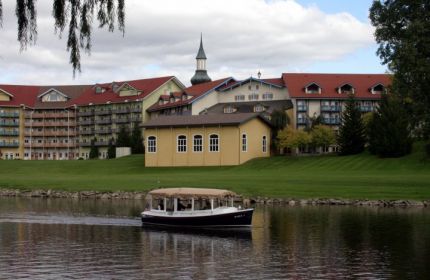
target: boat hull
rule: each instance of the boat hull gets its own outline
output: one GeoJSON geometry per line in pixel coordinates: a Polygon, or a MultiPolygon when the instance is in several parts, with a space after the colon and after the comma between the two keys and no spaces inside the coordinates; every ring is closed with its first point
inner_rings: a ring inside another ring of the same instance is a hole
{"type": "Polygon", "coordinates": [[[145,225],[178,226],[185,227],[242,227],[251,226],[252,221],[253,209],[246,209],[235,212],[218,214],[199,216],[164,216],[145,214],[142,215],[142,224],[145,225]]]}

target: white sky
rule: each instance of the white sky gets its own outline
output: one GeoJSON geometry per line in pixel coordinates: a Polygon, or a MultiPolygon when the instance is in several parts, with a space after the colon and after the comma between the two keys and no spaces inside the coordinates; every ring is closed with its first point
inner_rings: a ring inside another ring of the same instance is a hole
{"type": "Polygon", "coordinates": [[[15,1],[3,0],[4,10],[4,18],[3,27],[0,31],[0,83],[25,84],[80,84],[175,75],[187,86],[195,70],[195,57],[199,46],[200,32],[203,32],[204,47],[208,59],[207,64],[209,76],[214,79],[230,76],[240,79],[255,75],[260,69],[263,78],[280,77],[282,72],[302,72],[306,71],[337,72],[358,72],[381,73],[385,71],[374,53],[376,49],[373,35],[373,29],[367,20],[362,22],[347,11],[339,13],[324,12],[318,8],[318,4],[301,5],[292,0],[159,0],[155,1],[143,0],[126,0],[126,32],[124,38],[119,31],[112,33],[97,28],[96,21],[94,25],[91,56],[81,53],[82,72],[73,78],[68,52],[66,52],[66,31],[61,41],[54,33],[53,20],[51,14],[52,0],[41,0],[37,1],[38,15],[38,43],[20,54],[17,33],[16,17],[14,13],[15,1]]]}

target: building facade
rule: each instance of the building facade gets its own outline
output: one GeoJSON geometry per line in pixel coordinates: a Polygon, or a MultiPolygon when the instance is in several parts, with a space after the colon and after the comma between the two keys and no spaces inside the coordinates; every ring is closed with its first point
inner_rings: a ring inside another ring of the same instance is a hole
{"type": "Polygon", "coordinates": [[[270,139],[271,131],[270,124],[265,118],[258,114],[248,113],[249,114],[220,115],[176,116],[161,117],[153,119],[144,124],[146,145],[145,166],[150,167],[175,166],[215,166],[238,165],[254,158],[270,156],[270,139]]]}

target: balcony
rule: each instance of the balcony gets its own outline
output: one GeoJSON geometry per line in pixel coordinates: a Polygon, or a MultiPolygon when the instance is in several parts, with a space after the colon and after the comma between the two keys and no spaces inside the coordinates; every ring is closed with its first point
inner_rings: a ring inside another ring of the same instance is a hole
{"type": "Polygon", "coordinates": [[[0,131],[0,136],[19,136],[19,131],[11,131],[4,130],[0,131]]]}
{"type": "Polygon", "coordinates": [[[89,130],[81,130],[80,133],[82,135],[93,135],[95,134],[95,130],[91,130],[93,129],[89,130]]]}
{"type": "Polygon", "coordinates": [[[109,144],[109,142],[107,141],[96,141],[95,144],[95,146],[108,146],[109,144]]]}
{"type": "Polygon", "coordinates": [[[91,142],[79,142],[79,146],[84,147],[91,147],[91,142]]]}
{"type": "Polygon", "coordinates": [[[117,114],[126,114],[130,112],[131,111],[127,108],[121,108],[117,109],[114,109],[113,112],[117,114]]]}
{"type": "Polygon", "coordinates": [[[55,121],[53,122],[46,122],[45,121],[44,126],[49,127],[72,127],[76,126],[76,122],[59,121],[55,121]]]}
{"type": "Polygon", "coordinates": [[[94,111],[92,110],[88,111],[79,111],[77,115],[80,116],[92,116],[94,115],[94,111]]]}
{"type": "Polygon", "coordinates": [[[306,111],[307,111],[308,108],[307,105],[298,105],[297,107],[297,111],[301,112],[306,111]]]}
{"type": "Polygon", "coordinates": [[[0,147],[13,148],[15,148],[19,147],[19,142],[0,142],[0,147]]]}
{"type": "Polygon", "coordinates": [[[79,121],[79,125],[94,125],[94,120],[81,120],[83,121],[79,121]]]}
{"type": "Polygon", "coordinates": [[[141,113],[142,112],[142,108],[138,107],[134,108],[131,108],[130,112],[131,111],[133,113],[141,113]]]}
{"type": "Polygon", "coordinates": [[[341,122],[339,118],[323,118],[322,121],[323,124],[330,125],[340,125],[340,121],[341,122]]]}
{"type": "Polygon", "coordinates": [[[0,112],[0,117],[9,118],[19,118],[19,112],[0,112]]]}
{"type": "Polygon", "coordinates": [[[360,106],[360,111],[363,112],[371,112],[373,111],[373,107],[371,106],[360,106]]]}
{"type": "Polygon", "coordinates": [[[95,115],[108,115],[112,114],[112,112],[109,108],[109,110],[96,110],[94,111],[95,115]]]}
{"type": "Polygon", "coordinates": [[[130,122],[130,119],[128,118],[117,118],[115,121],[115,123],[119,124],[128,123],[130,122]]]}
{"type": "Polygon", "coordinates": [[[321,111],[324,112],[339,112],[341,111],[341,107],[337,105],[322,105],[321,107],[321,111]]]}
{"type": "Polygon", "coordinates": [[[307,124],[307,119],[305,118],[298,118],[297,120],[297,124],[301,124],[302,125],[307,124]]]}
{"type": "Polygon", "coordinates": [[[111,129],[97,129],[95,132],[98,134],[109,134],[113,133],[113,130],[111,129]]]}
{"type": "Polygon", "coordinates": [[[7,121],[0,121],[0,127],[19,127],[19,122],[7,121]]]}
{"type": "Polygon", "coordinates": [[[109,118],[110,119],[100,119],[95,121],[96,124],[111,124],[112,122],[113,121],[109,118]]]}
{"type": "Polygon", "coordinates": [[[74,143],[25,143],[24,146],[26,148],[74,148],[78,145],[74,143]]]}

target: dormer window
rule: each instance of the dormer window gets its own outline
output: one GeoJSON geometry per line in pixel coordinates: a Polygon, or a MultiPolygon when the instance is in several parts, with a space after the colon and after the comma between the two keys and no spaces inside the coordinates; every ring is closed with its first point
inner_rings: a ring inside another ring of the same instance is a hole
{"type": "Polygon", "coordinates": [[[118,92],[117,91],[119,87],[119,85],[117,83],[113,82],[112,85],[112,89],[114,92],[118,92]]]}
{"type": "Polygon", "coordinates": [[[99,86],[97,86],[95,90],[96,93],[99,94],[103,93],[105,91],[103,87],[99,86]]]}
{"type": "Polygon", "coordinates": [[[305,92],[308,94],[321,94],[321,87],[319,85],[315,83],[313,83],[309,84],[309,85],[305,87],[305,92]]]}
{"type": "Polygon", "coordinates": [[[345,84],[339,87],[338,88],[338,93],[341,94],[354,94],[355,92],[355,91],[354,87],[350,84],[345,84]]]}
{"type": "Polygon", "coordinates": [[[382,84],[378,84],[374,86],[373,85],[370,90],[372,94],[381,94],[386,92],[386,89],[384,85],[382,84]]]}
{"type": "Polygon", "coordinates": [[[188,99],[188,98],[187,94],[183,94],[182,97],[183,102],[184,101],[188,99]]]}
{"type": "Polygon", "coordinates": [[[236,112],[237,110],[236,108],[230,105],[225,107],[224,108],[224,113],[226,114],[230,114],[236,112]]]}
{"type": "Polygon", "coordinates": [[[159,99],[159,100],[158,104],[161,105],[165,104],[164,103],[163,99],[159,99]]]}
{"type": "Polygon", "coordinates": [[[40,98],[42,102],[66,102],[68,99],[68,97],[64,94],[55,89],[51,89],[39,95],[38,98],[40,98]]]}
{"type": "Polygon", "coordinates": [[[255,105],[254,108],[254,112],[263,112],[265,111],[265,107],[263,105],[259,104],[257,105],[255,105]]]}

